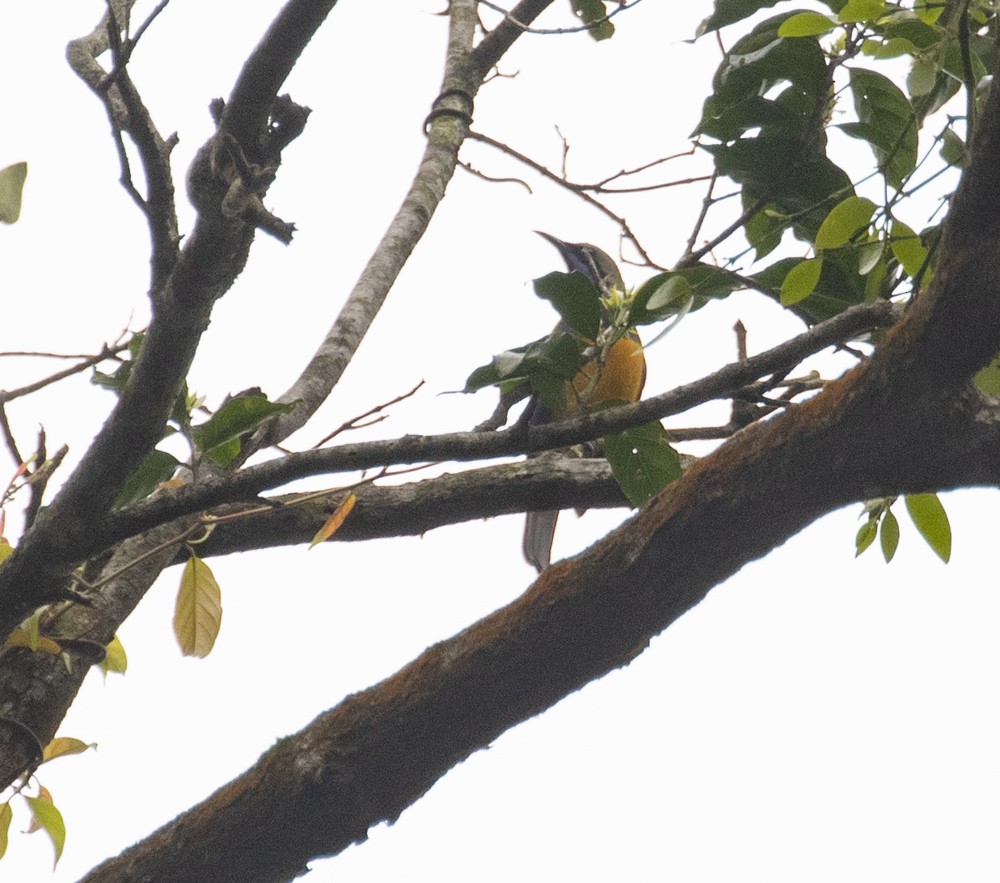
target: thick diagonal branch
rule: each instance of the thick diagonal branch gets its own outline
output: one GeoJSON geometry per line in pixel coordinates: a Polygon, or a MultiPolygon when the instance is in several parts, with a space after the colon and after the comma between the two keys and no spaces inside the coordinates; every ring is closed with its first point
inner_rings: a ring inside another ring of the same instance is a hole
{"type": "Polygon", "coordinates": [[[374,824],[395,819],[451,768],[513,725],[545,709],[575,689],[636,657],[654,636],[699,602],[715,584],[780,544],[821,515],[876,490],[934,490],[954,469],[946,455],[958,452],[968,477],[992,475],[982,461],[995,459],[996,444],[970,451],[962,445],[983,421],[978,396],[967,387],[971,374],[1000,347],[1000,263],[994,257],[1000,222],[1000,94],[993,90],[967,172],[947,223],[944,252],[934,284],[870,360],[810,400],[772,420],[754,425],[687,471],[622,528],[573,561],[552,566],[520,599],[427,651],[393,677],[347,700],[268,752],[252,769],[127,852],[96,869],[88,879],[105,883],[137,878],[283,880],[298,874],[309,858],[334,854],[363,839],[374,824]]]}

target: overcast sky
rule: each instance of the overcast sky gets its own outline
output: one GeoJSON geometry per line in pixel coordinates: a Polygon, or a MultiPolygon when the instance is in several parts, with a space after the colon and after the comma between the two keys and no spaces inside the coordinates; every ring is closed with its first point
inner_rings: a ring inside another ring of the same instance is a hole
{"type": "MultiPolygon", "coordinates": [[[[370,842],[316,868],[309,880],[360,883],[406,878],[451,881],[662,879],[685,881],[996,880],[1000,785],[995,544],[996,494],[980,490],[945,496],[955,535],[953,561],[946,566],[923,544],[900,510],[903,536],[896,562],[886,567],[875,549],[853,560],[860,505],[832,514],[718,588],[632,663],[505,735],[451,772],[393,826],[372,830],[370,842]]],[[[55,762],[40,772],[68,824],[66,851],[54,875],[45,835],[13,836],[0,879],[71,881],[243,772],[275,740],[521,593],[535,575],[520,555],[521,518],[510,517],[434,531],[421,538],[271,551],[213,561],[225,608],[222,635],[207,661],[181,659],[170,625],[179,572],[168,570],[120,633],[131,662],[125,678],[91,675],[59,733],[99,743],[98,751],[55,762]]],[[[300,228],[291,247],[259,237],[246,272],[219,305],[189,383],[214,406],[227,394],[256,384],[275,397],[293,380],[342,302],[404,193],[422,150],[421,123],[439,87],[447,22],[436,3],[342,0],[287,85],[294,99],[314,109],[305,134],[288,151],[268,206],[300,228]]],[[[88,351],[145,320],[148,250],[144,223],[116,183],[119,171],[104,112],[63,61],[65,41],[90,31],[103,9],[100,0],[59,0],[5,9],[5,133],[0,142],[0,166],[24,159],[30,167],[21,222],[0,232],[6,294],[0,349],[88,351]]],[[[532,229],[617,251],[617,231],[607,219],[488,150],[469,144],[462,154],[489,175],[523,175],[533,188],[488,183],[461,172],[342,385],[298,444],[306,447],[348,418],[426,381],[421,393],[359,439],[469,429],[493,408],[491,395],[444,395],[493,354],[545,334],[555,317],[532,293],[529,280],[559,267],[558,256],[532,229]]],[[[475,127],[558,169],[562,151],[553,123],[570,142],[570,176],[587,181],[685,149],[719,53],[714,39],[686,43],[711,4],[646,1],[619,18],[616,38],[598,46],[584,35],[523,38],[477,101],[475,127]]],[[[134,55],[133,76],[162,131],[178,131],[177,177],[209,133],[208,100],[224,94],[279,4],[172,1],[134,55]]],[[[703,375],[735,357],[733,322],[742,318],[754,353],[799,332],[802,324],[759,296],[742,293],[693,315],[648,354],[650,395],[703,375]]],[[[77,458],[113,401],[82,381],[48,390],[9,409],[25,449],[44,422],[52,449],[65,440],[77,458]]],[[[692,185],[619,203],[658,261],[667,266],[681,254],[703,191],[692,185]]],[[[573,554],[627,516],[624,511],[562,516],[555,555],[573,554]]],[[[4,359],[0,387],[12,388],[52,367],[4,359]]],[[[702,173],[705,160],[694,157],[664,165],[660,181],[702,173]]],[[[717,406],[672,425],[725,421],[726,409],[717,406]]],[[[819,357],[805,365],[831,374],[846,363],[819,357]]],[[[561,2],[545,23],[571,24],[561,2]]],[[[641,282],[645,274],[625,266],[626,281],[641,282]]]]}

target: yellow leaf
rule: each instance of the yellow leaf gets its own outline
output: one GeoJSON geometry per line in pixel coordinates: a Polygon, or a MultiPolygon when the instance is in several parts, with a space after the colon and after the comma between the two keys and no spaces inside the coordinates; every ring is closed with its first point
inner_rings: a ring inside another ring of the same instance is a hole
{"type": "Polygon", "coordinates": [[[203,658],[211,652],[220,629],[222,616],[221,591],[209,566],[202,560],[192,555],[184,566],[176,604],[173,623],[174,631],[183,653],[203,658]]]}
{"type": "Polygon", "coordinates": [[[96,743],[85,743],[81,740],[71,737],[56,737],[43,749],[43,763],[47,762],[56,758],[69,755],[82,753],[91,748],[96,748],[96,743]]]}
{"type": "Polygon", "coordinates": [[[0,170],[0,222],[11,224],[18,220],[21,209],[22,192],[27,172],[27,162],[18,162],[0,170]]]}
{"type": "Polygon", "coordinates": [[[60,655],[62,651],[61,646],[51,639],[31,632],[23,627],[18,627],[8,637],[4,647],[23,647],[33,650],[48,652],[54,655],[60,655]]]}
{"type": "Polygon", "coordinates": [[[313,538],[310,544],[310,548],[328,539],[338,530],[352,510],[356,502],[356,495],[351,491],[344,499],[313,538]]]}
{"type": "Polygon", "coordinates": [[[9,803],[4,803],[0,808],[0,858],[2,858],[6,851],[8,843],[8,838],[9,828],[13,817],[12,809],[9,803]]]}
{"type": "Polygon", "coordinates": [[[1,563],[14,552],[13,548],[7,540],[3,538],[0,538],[0,563],[1,563]]]}
{"type": "Polygon", "coordinates": [[[20,628],[23,629],[27,639],[29,648],[33,651],[37,649],[40,631],[40,626],[41,610],[36,610],[30,617],[21,624],[20,628]]]}
{"type": "Polygon", "coordinates": [[[125,650],[116,634],[106,648],[106,654],[104,659],[99,663],[99,667],[105,675],[110,672],[120,673],[124,674],[127,668],[127,658],[125,650]]]}
{"type": "Polygon", "coordinates": [[[33,816],[33,820],[28,833],[32,833],[39,829],[45,830],[52,841],[55,848],[55,864],[57,864],[62,853],[65,842],[65,825],[60,812],[53,804],[51,796],[47,790],[42,787],[39,797],[25,797],[33,816]]]}

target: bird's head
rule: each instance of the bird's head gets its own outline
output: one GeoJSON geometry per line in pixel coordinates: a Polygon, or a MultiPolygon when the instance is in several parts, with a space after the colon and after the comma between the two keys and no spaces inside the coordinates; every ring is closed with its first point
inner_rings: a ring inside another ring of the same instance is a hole
{"type": "Polygon", "coordinates": [[[585,276],[600,290],[602,297],[606,297],[617,291],[620,296],[625,290],[623,279],[615,261],[604,251],[589,243],[569,243],[542,231],[535,231],[541,236],[555,246],[562,256],[570,272],[579,272],[585,276]]]}

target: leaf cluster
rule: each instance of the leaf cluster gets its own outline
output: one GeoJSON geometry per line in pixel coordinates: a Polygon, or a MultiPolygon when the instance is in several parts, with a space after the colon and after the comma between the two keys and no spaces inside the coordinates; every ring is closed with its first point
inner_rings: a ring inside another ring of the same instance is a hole
{"type": "MultiPolygon", "coordinates": [[[[554,332],[544,339],[501,353],[469,375],[463,392],[472,393],[488,386],[497,386],[502,393],[534,396],[547,413],[556,415],[611,407],[622,402],[603,401],[593,407],[588,406],[587,390],[595,386],[610,348],[638,325],[650,324],[671,316],[681,316],[695,305],[702,306],[715,292],[719,297],[735,288],[725,271],[706,266],[657,275],[634,293],[599,289],[583,272],[553,272],[534,281],[535,293],[553,306],[561,318],[554,332]]],[[[603,448],[615,477],[629,501],[638,507],[681,473],[679,458],[660,422],[654,422],[602,438],[603,448]]]]}
{"type": "MultiPolygon", "coordinates": [[[[928,284],[939,230],[937,224],[916,232],[895,213],[921,165],[919,132],[927,119],[965,88],[972,108],[996,59],[993,16],[973,6],[964,20],[954,4],[917,3],[912,7],[875,0],[829,0],[830,15],[792,9],[767,18],[735,41],[717,70],[695,134],[713,158],[717,172],[738,184],[744,211],[742,228],[757,262],[774,252],[789,233],[812,248],[813,256],[783,258],[751,274],[757,286],[810,322],[821,321],[855,303],[894,296],[906,279],[915,287],[928,284]],[[874,202],[872,187],[859,196],[856,181],[829,155],[829,129],[868,143],[884,188],[881,202],[874,202]],[[911,65],[905,93],[891,77],[870,67],[907,58],[911,65]],[[849,113],[855,120],[833,123],[849,113]]],[[[702,34],[730,25],[779,3],[754,0],[721,0],[699,29],[702,34]]],[[[960,168],[965,162],[965,143],[950,120],[939,137],[940,155],[946,165],[960,168]]],[[[966,138],[975,114],[966,114],[966,138]]]]}
{"type": "MultiPolygon", "coordinates": [[[[951,559],[952,533],[947,514],[937,494],[926,493],[922,494],[910,494],[905,496],[905,507],[919,533],[939,558],[946,563],[951,559]]],[[[866,521],[858,530],[855,540],[856,557],[867,550],[878,537],[884,558],[887,563],[892,560],[898,547],[900,532],[898,520],[891,510],[897,498],[887,498],[870,501],[865,505],[866,521]]]]}
{"type": "MultiPolygon", "coordinates": [[[[186,464],[169,452],[156,448],[147,455],[137,470],[128,479],[115,502],[116,509],[146,497],[164,482],[168,481],[182,465],[195,473],[202,459],[206,459],[218,467],[226,468],[237,462],[242,454],[244,441],[278,415],[289,413],[296,405],[270,402],[261,390],[254,388],[226,398],[222,405],[205,420],[194,424],[194,415],[203,409],[203,400],[190,394],[185,386],[176,401],[170,417],[163,431],[163,439],[178,433],[184,436],[191,451],[191,459],[186,464]]],[[[119,395],[125,390],[142,349],[144,334],[140,332],[132,335],[128,342],[127,355],[111,373],[94,370],[91,382],[119,395]]]]}

